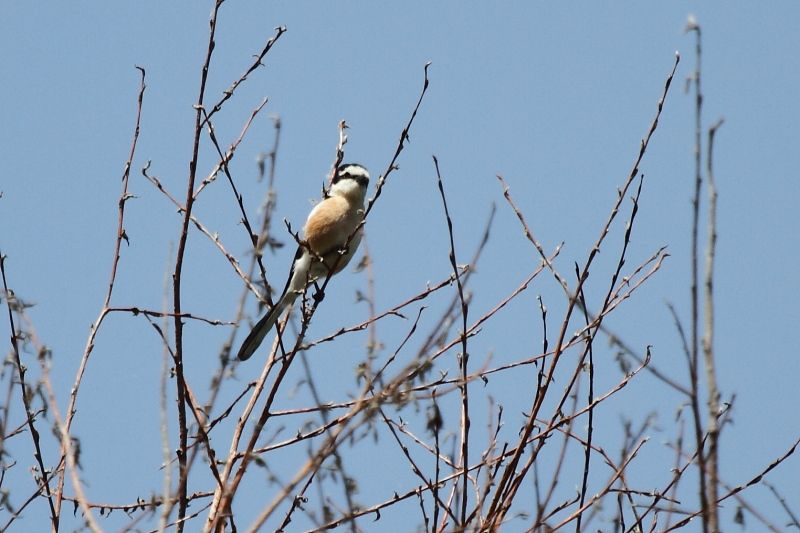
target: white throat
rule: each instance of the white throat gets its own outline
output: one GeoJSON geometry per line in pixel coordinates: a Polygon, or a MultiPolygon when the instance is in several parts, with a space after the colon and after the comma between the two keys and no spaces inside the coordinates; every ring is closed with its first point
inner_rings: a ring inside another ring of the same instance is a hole
{"type": "Polygon", "coordinates": [[[366,192],[366,188],[359,185],[359,183],[352,179],[340,179],[337,183],[333,184],[329,192],[331,196],[338,196],[343,197],[349,201],[354,203],[363,204],[366,192]]]}

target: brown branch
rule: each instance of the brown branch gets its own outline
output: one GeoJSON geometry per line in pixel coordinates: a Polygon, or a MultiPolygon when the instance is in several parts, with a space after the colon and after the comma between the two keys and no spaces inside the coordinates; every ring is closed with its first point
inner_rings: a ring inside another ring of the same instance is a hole
{"type": "MultiPolygon", "coordinates": [[[[81,497],[82,491],[75,469],[70,431],[76,408],[77,398],[83,378],[89,359],[94,347],[94,341],[99,329],[108,313],[108,308],[113,290],[120,257],[121,242],[128,239],[124,229],[125,202],[132,197],[128,194],[128,185],[131,165],[134,157],[139,135],[144,93],[146,88],[145,79],[145,70],[140,67],[135,67],[140,71],[141,77],[137,101],[137,108],[134,132],[131,147],[122,178],[122,190],[118,204],[118,224],[108,290],[99,316],[91,326],[89,336],[80,362],[75,380],[71,389],[63,426],[61,430],[61,458],[59,465],[65,464],[72,472],[73,485],[77,495],[81,497]]],[[[55,494],[56,498],[55,506],[56,512],[60,517],[66,469],[60,472],[55,494]]],[[[91,525],[93,519],[88,508],[85,513],[91,525]]]]}
{"type": "Polygon", "coordinates": [[[229,321],[224,321],[217,319],[210,319],[185,312],[179,314],[168,312],[157,311],[135,307],[110,307],[106,310],[110,313],[115,312],[129,313],[134,316],[143,315],[150,317],[161,317],[182,318],[199,321],[211,325],[234,325],[234,323],[229,321]]]}
{"type": "Polygon", "coordinates": [[[428,69],[431,63],[429,62],[424,65],[424,76],[423,87],[417,102],[408,121],[400,134],[400,138],[394,154],[384,173],[379,176],[373,197],[368,200],[363,219],[359,227],[356,231],[365,223],[367,217],[371,211],[380,195],[387,180],[392,171],[398,168],[396,164],[400,154],[405,147],[406,142],[410,142],[410,130],[429,86],[428,69]]]}
{"type": "MultiPolygon", "coordinates": [[[[224,103],[232,97],[238,87],[247,79],[250,74],[263,65],[262,61],[267,54],[280,37],[287,31],[285,27],[280,26],[275,28],[275,35],[268,40],[260,52],[254,56],[255,60],[245,71],[229,88],[224,91],[222,97],[212,108],[208,114],[206,120],[212,118],[216,113],[220,111],[224,103]]],[[[213,13],[215,16],[220,6],[225,0],[218,0],[213,13]]],[[[208,62],[205,63],[204,72],[207,72],[208,62]]],[[[200,128],[205,127],[205,121],[200,124],[200,128]]],[[[216,21],[212,20],[212,26],[216,21]]],[[[213,32],[211,36],[213,39],[213,32]]]]}
{"type": "MultiPolygon", "coordinates": [[[[119,510],[128,514],[140,510],[154,509],[164,504],[164,499],[153,496],[149,499],[137,498],[136,502],[130,503],[119,503],[88,501],[87,506],[94,509],[103,509],[107,511],[114,510],[119,510]]],[[[207,491],[199,491],[188,496],[189,500],[192,501],[210,497],[214,493],[207,491]]],[[[69,496],[64,496],[64,501],[79,503],[76,498],[69,496]]],[[[176,498],[173,502],[177,502],[176,498]]]]}
{"type": "Polygon", "coordinates": [[[210,19],[207,51],[201,71],[197,101],[195,108],[195,121],[192,154],[190,159],[184,208],[173,274],[173,311],[176,315],[174,321],[175,351],[174,355],[177,395],[179,438],[177,454],[179,466],[178,486],[177,491],[179,497],[176,533],[182,533],[185,521],[188,504],[187,496],[188,472],[187,456],[188,446],[188,433],[186,411],[186,383],[184,373],[183,330],[181,289],[183,264],[194,202],[194,193],[200,144],[203,126],[203,107],[210,63],[215,45],[215,36],[218,12],[224,0],[216,0],[210,19]]]}
{"type": "MultiPolygon", "coordinates": [[[[581,416],[589,409],[603,402],[624,388],[649,362],[649,356],[644,364],[628,374],[616,385],[595,399],[593,403],[574,413],[561,419],[555,425],[545,428],[521,445],[528,446],[534,441],[544,439],[564,425],[581,416]]],[[[340,517],[310,531],[323,531],[337,527],[343,523],[364,515],[371,514],[422,492],[428,491],[432,488],[426,483],[401,494],[395,493],[394,497],[375,505],[361,509],[352,515],[340,517]]],[[[470,472],[483,468],[498,466],[514,454],[516,450],[504,448],[503,452],[493,457],[482,458],[477,464],[470,466],[465,470],[470,472]]],[[[343,440],[347,438],[349,433],[343,434],[337,433],[335,438],[323,445],[317,455],[313,460],[313,464],[320,464],[326,453],[330,453],[330,449],[336,439],[343,440]]],[[[463,476],[461,469],[441,478],[436,486],[441,487],[463,476]]],[[[295,480],[282,489],[284,493],[283,497],[279,497],[271,504],[270,509],[274,509],[285,496],[290,493],[295,483],[295,480]]],[[[357,409],[341,418],[352,419],[356,414],[368,406],[367,402],[361,401],[357,409]]],[[[302,479],[304,473],[311,469],[311,459],[294,479],[302,479]]],[[[269,513],[265,512],[261,514],[263,519],[269,513]]],[[[264,523],[261,519],[258,524],[264,523]]]]}

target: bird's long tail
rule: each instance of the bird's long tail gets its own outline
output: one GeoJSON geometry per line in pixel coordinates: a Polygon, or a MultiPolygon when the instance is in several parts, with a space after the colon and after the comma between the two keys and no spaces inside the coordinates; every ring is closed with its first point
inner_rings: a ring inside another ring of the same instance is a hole
{"type": "Polygon", "coordinates": [[[249,359],[258,348],[277,320],[286,308],[293,303],[297,295],[294,291],[287,291],[270,311],[257,322],[242,344],[237,355],[238,359],[243,361],[249,359]]]}

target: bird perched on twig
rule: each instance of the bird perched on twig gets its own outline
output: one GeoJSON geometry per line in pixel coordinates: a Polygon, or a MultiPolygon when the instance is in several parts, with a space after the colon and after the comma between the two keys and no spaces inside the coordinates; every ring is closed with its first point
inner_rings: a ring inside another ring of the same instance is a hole
{"type": "Polygon", "coordinates": [[[284,290],[274,306],[255,325],[238,351],[238,359],[247,360],[253,355],[284,310],[291,305],[310,283],[337,273],[345,268],[353,256],[360,243],[362,233],[360,225],[364,215],[364,202],[369,181],[369,174],[366,168],[358,164],[349,163],[340,165],[336,171],[327,197],[313,208],[309,214],[304,227],[304,239],[298,247],[284,290]]]}

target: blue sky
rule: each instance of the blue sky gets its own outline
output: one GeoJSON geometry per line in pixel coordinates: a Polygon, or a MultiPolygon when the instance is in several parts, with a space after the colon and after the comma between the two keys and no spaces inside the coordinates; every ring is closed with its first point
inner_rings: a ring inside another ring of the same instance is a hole
{"type": "MultiPolygon", "coordinates": [[[[800,372],[797,344],[798,218],[800,152],[796,148],[800,75],[794,66],[800,50],[795,28],[800,11],[796,3],[742,4],[728,10],[698,2],[582,4],[513,3],[497,10],[484,3],[322,4],[231,2],[221,12],[208,89],[211,102],[243,71],[277,25],[288,29],[259,69],[228,103],[214,124],[222,141],[229,144],[262,96],[270,101],[239,149],[232,168],[249,212],[255,214],[264,191],[254,178],[256,155],[272,146],[271,114],[280,115],[283,125],[277,172],[278,216],[300,227],[333,158],[340,118],[350,125],[346,159],[364,163],[376,177],[386,166],[421,87],[423,65],[430,60],[430,87],[406,148],[367,226],[367,239],[375,264],[377,308],[383,309],[449,274],[448,243],[430,155],[440,158],[461,263],[472,255],[493,201],[498,209],[490,243],[474,280],[471,316],[479,317],[520,283],[538,261],[494,177],[501,173],[545,250],[566,242],[557,265],[565,275],[585,259],[632,164],[678,50],[682,58],[657,131],[641,168],[646,178],[628,262],[631,268],[665,245],[671,254],[661,271],[606,323],[637,348],[653,344],[654,364],[682,382],[687,380],[678,337],[665,303],[674,303],[682,320],[688,321],[690,206],[693,178],[693,98],[682,90],[694,67],[694,38],[681,32],[691,11],[703,27],[704,126],[723,116],[714,162],[720,195],[716,289],[718,373],[724,399],[736,394],[734,421],[723,433],[722,465],[726,481],[734,485],[749,479],[790,446],[800,431],[796,377],[800,372]]],[[[113,303],[159,309],[179,222],[174,207],[139,174],[145,162],[170,190],[183,197],[199,75],[207,37],[208,2],[83,3],[79,5],[4,3],[0,9],[0,62],[2,73],[0,244],[13,290],[36,306],[29,311],[40,337],[53,349],[53,381],[63,409],[88,332],[105,295],[116,223],[117,200],[134,118],[139,64],[147,70],[147,91],[125,225],[131,246],[124,246],[113,303]]],[[[81,473],[93,501],[128,501],[160,490],[157,388],[161,357],[160,342],[144,320],[116,315],[103,327],[82,389],[75,429],[89,462],[81,473]]],[[[638,419],[655,410],[662,432],[653,431],[637,472],[648,487],[662,486],[669,475],[673,418],[682,399],[646,375],[607,405],[600,434],[612,449],[621,416],[638,419]]],[[[536,297],[540,293],[556,318],[564,304],[552,278],[543,277],[472,342],[473,360],[512,360],[541,349],[536,297]]],[[[191,233],[185,272],[185,309],[210,318],[232,320],[241,284],[220,254],[197,232],[191,233]]],[[[249,244],[225,181],[217,180],[195,211],[234,254],[244,256],[249,244]]],[[[352,302],[365,277],[348,272],[336,278],[311,327],[315,337],[366,317],[366,306],[352,302]]],[[[188,324],[188,378],[202,390],[216,367],[218,349],[228,330],[188,324]]],[[[356,355],[316,354],[323,393],[335,401],[355,390],[356,355]]],[[[622,236],[619,221],[607,254],[602,252],[588,297],[599,303],[622,236]]],[[[768,477],[790,501],[798,501],[797,458],[768,477]]],[[[606,386],[619,380],[612,353],[604,344],[595,355],[599,380],[606,386]]],[[[290,245],[265,259],[276,284],[282,284],[293,250],[290,245]]],[[[783,519],[768,491],[757,487],[745,496],[780,525],[783,519]]],[[[378,328],[388,349],[401,341],[409,325],[394,321],[378,328]]],[[[396,488],[374,478],[361,492],[365,503],[376,501],[396,488]]],[[[507,392],[528,386],[522,375],[500,378],[512,407],[516,399],[507,392]]],[[[28,491],[28,474],[14,472],[11,492],[28,491]]],[[[303,392],[286,387],[286,406],[308,402],[303,392]]],[[[252,361],[236,370],[242,384],[258,374],[252,361]]],[[[236,501],[256,514],[265,499],[253,496],[236,501]]],[[[199,168],[210,169],[216,158],[205,145],[199,168]]],[[[113,530],[125,523],[120,512],[100,523],[113,530]]],[[[395,461],[384,468],[405,477],[408,465],[395,461]]],[[[42,527],[42,516],[25,515],[25,527],[42,527]]],[[[430,303],[437,310],[451,294],[430,303]]],[[[364,336],[351,345],[363,350],[364,336]]]]}

